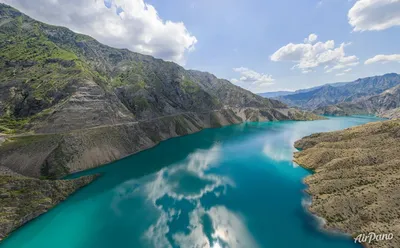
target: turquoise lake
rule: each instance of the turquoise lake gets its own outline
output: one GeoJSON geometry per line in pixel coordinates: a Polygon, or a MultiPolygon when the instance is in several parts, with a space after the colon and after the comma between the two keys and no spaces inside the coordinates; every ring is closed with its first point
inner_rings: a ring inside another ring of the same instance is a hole
{"type": "Polygon", "coordinates": [[[293,142],[311,133],[337,130],[378,120],[372,117],[333,117],[328,120],[309,122],[282,122],[248,123],[203,131],[192,135],[171,139],[153,148],[105,166],[71,176],[74,177],[96,173],[103,173],[100,178],[45,214],[25,225],[1,243],[0,248],[94,248],[127,247],[131,248],[196,247],[220,248],[224,247],[263,248],[360,248],[348,237],[329,234],[319,230],[319,221],[303,209],[308,197],[303,191],[306,187],[301,180],[311,173],[292,162],[293,142]]]}

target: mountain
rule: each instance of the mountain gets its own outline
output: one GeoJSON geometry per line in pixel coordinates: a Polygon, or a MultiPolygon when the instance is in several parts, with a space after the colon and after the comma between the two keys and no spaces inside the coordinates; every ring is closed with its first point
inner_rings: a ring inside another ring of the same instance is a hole
{"type": "Polygon", "coordinates": [[[378,95],[373,96],[366,99],[362,99],[358,101],[347,103],[341,103],[336,105],[323,107],[317,109],[313,112],[320,114],[329,115],[343,115],[366,114],[374,114],[378,115],[382,117],[391,118],[399,118],[400,98],[400,84],[378,95]]]}
{"type": "Polygon", "coordinates": [[[109,125],[148,119],[188,112],[204,112],[223,109],[225,107],[271,108],[285,108],[285,105],[275,100],[264,99],[207,73],[186,70],[175,64],[125,50],[115,49],[101,44],[87,36],[76,34],[65,28],[52,26],[37,22],[9,7],[2,5],[1,10],[0,44],[1,50],[1,106],[2,126],[13,131],[21,129],[44,133],[76,130],[101,125],[109,125]],[[18,120],[18,124],[28,125],[14,125],[14,120],[18,120]]]}
{"type": "Polygon", "coordinates": [[[284,96],[294,93],[293,91],[277,91],[275,92],[269,92],[261,93],[257,94],[265,98],[273,98],[275,97],[284,96]]]}
{"type": "Polygon", "coordinates": [[[343,115],[366,114],[375,114],[379,116],[392,119],[396,118],[400,118],[400,84],[379,94],[365,99],[363,99],[353,102],[344,102],[336,105],[317,108],[314,112],[318,114],[329,115],[343,115]]]}
{"type": "Polygon", "coordinates": [[[337,83],[331,83],[323,85],[313,87],[309,88],[296,90],[294,93],[303,93],[313,91],[325,86],[329,86],[327,85],[334,87],[342,86],[348,83],[344,82],[346,83],[340,82],[337,83]]]}
{"type": "Polygon", "coordinates": [[[316,90],[320,88],[328,85],[334,87],[342,86],[348,83],[332,83],[330,84],[323,85],[321,86],[317,86],[305,89],[302,89],[294,91],[283,91],[269,92],[261,93],[257,94],[259,95],[266,98],[276,98],[285,96],[290,95],[304,93],[316,90]]]}
{"type": "Polygon", "coordinates": [[[323,105],[323,106],[327,105],[334,104],[338,101],[343,101],[345,98],[343,90],[337,88],[329,85],[325,85],[314,90],[290,95],[282,97],[286,100],[285,101],[289,103],[289,105],[298,106],[302,108],[313,109],[319,106],[323,105]]]}
{"type": "Polygon", "coordinates": [[[0,147],[0,165],[8,168],[19,174],[32,177],[59,178],[71,173],[104,164],[151,147],[161,141],[172,137],[189,134],[210,127],[215,127],[248,121],[289,120],[306,120],[319,118],[313,114],[289,108],[279,101],[261,97],[205,72],[186,70],[177,64],[137,53],[124,49],[117,49],[101,44],[91,37],[73,32],[67,28],[48,25],[34,20],[11,7],[0,4],[0,131],[5,140],[0,147]]]}
{"type": "Polygon", "coordinates": [[[292,106],[296,106],[305,109],[312,110],[342,103],[355,102],[376,95],[380,94],[385,91],[400,84],[400,75],[395,73],[391,73],[380,76],[377,76],[360,79],[358,79],[354,82],[325,85],[315,88],[311,90],[307,90],[276,98],[292,106]]]}
{"type": "Polygon", "coordinates": [[[295,147],[301,150],[294,155],[294,161],[300,165],[316,172],[306,178],[305,182],[308,186],[307,192],[313,197],[309,209],[313,213],[325,219],[325,229],[344,232],[354,237],[372,232],[379,234],[393,234],[394,238],[390,240],[375,242],[366,245],[366,247],[400,247],[400,228],[395,228],[400,219],[399,177],[400,173],[400,120],[370,123],[340,131],[314,134],[295,142],[295,147]]]}

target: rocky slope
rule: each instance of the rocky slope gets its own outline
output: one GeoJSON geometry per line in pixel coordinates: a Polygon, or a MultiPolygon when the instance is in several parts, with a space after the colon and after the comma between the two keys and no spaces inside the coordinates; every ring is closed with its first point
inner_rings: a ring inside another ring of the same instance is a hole
{"type": "Polygon", "coordinates": [[[310,120],[320,118],[313,114],[289,108],[279,101],[263,98],[208,73],[184,69],[176,64],[126,50],[108,47],[87,36],[75,33],[66,28],[48,25],[34,20],[7,5],[0,4],[0,133],[7,133],[6,140],[0,147],[0,166],[7,167],[20,174],[34,177],[59,178],[69,173],[86,169],[110,162],[128,155],[153,146],[162,140],[199,131],[204,128],[215,127],[248,121],[299,120],[310,120]]]}
{"type": "Polygon", "coordinates": [[[203,113],[188,113],[168,116],[147,121],[134,122],[108,126],[108,125],[73,131],[64,133],[27,135],[8,137],[0,148],[0,164],[9,168],[21,174],[37,178],[42,177],[53,179],[62,177],[70,173],[80,171],[102,165],[154,146],[160,142],[169,138],[190,134],[206,128],[215,127],[243,122],[245,120],[258,121],[298,119],[302,120],[310,118],[305,111],[302,115],[299,111],[267,109],[250,109],[226,109],[203,113]]]}
{"type": "Polygon", "coordinates": [[[341,103],[333,106],[328,106],[319,108],[314,111],[315,113],[327,115],[342,115],[365,114],[375,114],[382,117],[393,119],[400,117],[400,112],[398,108],[400,108],[400,85],[399,85],[387,90],[380,94],[364,99],[359,100],[354,102],[345,103],[341,103]]]}
{"type": "Polygon", "coordinates": [[[264,99],[210,74],[196,71],[188,71],[176,64],[125,50],[108,47],[87,36],[75,33],[65,28],[52,26],[35,21],[16,10],[5,5],[0,5],[0,61],[0,113],[3,132],[15,132],[32,130],[36,132],[62,132],[90,127],[143,120],[186,112],[205,112],[230,107],[269,108],[286,108],[284,104],[275,100],[264,99]]]}
{"type": "Polygon", "coordinates": [[[297,91],[296,93],[276,98],[292,106],[296,106],[304,109],[313,110],[320,108],[323,109],[328,106],[329,111],[336,111],[331,105],[354,103],[382,93],[387,90],[399,85],[400,85],[400,75],[395,73],[391,73],[380,76],[377,76],[359,79],[353,82],[346,83],[330,84],[325,85],[306,90],[297,91]]]}
{"type": "Polygon", "coordinates": [[[398,108],[392,109],[384,111],[383,113],[379,114],[380,117],[390,119],[399,119],[400,117],[400,107],[398,108]]]}
{"type": "Polygon", "coordinates": [[[0,167],[0,240],[4,239],[9,233],[36,217],[44,213],[81,187],[82,187],[94,180],[95,176],[90,176],[72,180],[42,180],[25,177],[10,170],[8,168],[0,167]]]}
{"type": "Polygon", "coordinates": [[[314,174],[306,178],[305,183],[310,187],[306,190],[312,197],[312,203],[309,208],[311,212],[326,219],[326,228],[332,230],[338,230],[354,236],[371,232],[378,234],[393,233],[394,237],[391,241],[375,242],[367,246],[374,247],[400,247],[400,136],[400,120],[389,121],[372,123],[335,132],[314,134],[296,142],[295,147],[302,150],[294,154],[294,161],[305,168],[313,170],[314,174]]]}

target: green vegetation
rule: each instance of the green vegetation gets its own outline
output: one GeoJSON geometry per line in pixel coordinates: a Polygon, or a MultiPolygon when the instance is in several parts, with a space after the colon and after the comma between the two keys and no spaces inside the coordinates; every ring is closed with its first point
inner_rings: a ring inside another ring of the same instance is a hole
{"type": "Polygon", "coordinates": [[[111,82],[112,87],[119,87],[129,85],[134,85],[135,87],[135,91],[145,88],[146,84],[145,81],[146,75],[143,68],[143,64],[139,62],[133,62],[125,66],[127,67],[127,68],[121,72],[116,76],[115,76],[111,82]]]}
{"type": "Polygon", "coordinates": [[[15,133],[17,131],[15,130],[20,130],[24,129],[25,125],[26,125],[29,123],[29,119],[13,119],[9,117],[0,117],[0,133],[11,134],[15,133]]]}
{"type": "Polygon", "coordinates": [[[136,110],[140,112],[145,110],[149,108],[150,106],[150,105],[146,99],[147,98],[145,98],[141,96],[136,96],[133,100],[133,102],[136,108],[137,108],[136,110]]]}
{"type": "Polygon", "coordinates": [[[200,90],[200,86],[195,83],[194,82],[187,79],[184,79],[181,84],[182,87],[185,92],[189,94],[195,94],[199,92],[200,90]]]}
{"type": "MultiPolygon", "coordinates": [[[[3,85],[3,90],[8,91],[8,97],[5,99],[1,99],[3,107],[5,111],[0,118],[0,132],[10,134],[16,133],[24,130],[27,124],[34,119],[50,113],[51,107],[69,97],[72,93],[71,84],[88,79],[94,79],[100,81],[108,81],[97,72],[91,69],[89,65],[71,50],[67,50],[53,42],[43,31],[43,24],[34,21],[10,8],[2,8],[0,12],[8,12],[9,15],[17,15],[16,19],[11,19],[4,21],[0,31],[0,85],[3,85]]],[[[83,39],[88,37],[81,35],[76,35],[77,39],[83,39]]]]}

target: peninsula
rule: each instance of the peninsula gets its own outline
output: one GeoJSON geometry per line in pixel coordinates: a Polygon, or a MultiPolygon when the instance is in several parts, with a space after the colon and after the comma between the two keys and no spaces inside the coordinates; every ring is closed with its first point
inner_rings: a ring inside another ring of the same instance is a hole
{"type": "Polygon", "coordinates": [[[294,154],[294,161],[300,165],[315,172],[304,180],[308,187],[307,191],[312,197],[312,203],[309,210],[318,216],[323,217],[326,221],[325,228],[346,233],[355,237],[361,234],[367,235],[371,232],[378,234],[393,234],[393,239],[384,241],[377,241],[365,245],[369,247],[383,248],[400,247],[400,153],[400,119],[370,123],[340,131],[314,134],[295,142],[295,147],[302,150],[294,154]]]}

